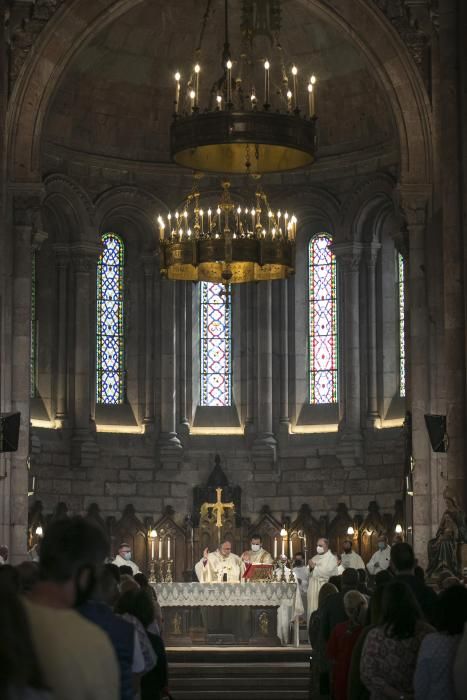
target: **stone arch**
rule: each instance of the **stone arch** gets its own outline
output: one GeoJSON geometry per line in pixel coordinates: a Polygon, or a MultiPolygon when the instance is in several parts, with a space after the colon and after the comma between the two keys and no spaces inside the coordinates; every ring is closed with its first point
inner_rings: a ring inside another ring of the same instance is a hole
{"type": "Polygon", "coordinates": [[[60,174],[53,174],[46,177],[44,182],[46,194],[42,205],[44,209],[53,212],[55,220],[60,226],[60,239],[66,238],[68,242],[78,243],[83,240],[88,241],[96,240],[97,229],[94,216],[94,208],[91,200],[83,189],[68,176],[60,174]]]}
{"type": "MultiPolygon", "coordinates": [[[[10,182],[40,181],[40,151],[42,128],[52,94],[75,53],[110,22],[139,4],[143,0],[103,0],[99,3],[90,3],[85,0],[76,0],[66,5],[62,5],[43,30],[23,65],[14,88],[7,117],[7,147],[10,182]]],[[[416,66],[402,41],[395,30],[376,6],[364,0],[335,0],[332,5],[312,0],[313,10],[349,36],[369,62],[385,91],[397,124],[400,149],[400,178],[403,183],[426,183],[431,181],[432,158],[431,123],[429,100],[416,66]]]]}
{"type": "Polygon", "coordinates": [[[390,209],[396,212],[396,181],[389,175],[381,173],[373,177],[365,179],[349,196],[341,209],[340,226],[344,238],[362,242],[368,221],[377,222],[383,210],[390,209]]]}

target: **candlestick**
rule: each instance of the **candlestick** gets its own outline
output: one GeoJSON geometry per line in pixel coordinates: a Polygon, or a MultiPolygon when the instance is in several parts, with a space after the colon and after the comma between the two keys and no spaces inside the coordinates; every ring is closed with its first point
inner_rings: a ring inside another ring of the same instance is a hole
{"type": "Polygon", "coordinates": [[[265,75],[265,105],[269,105],[269,72],[270,64],[268,60],[267,59],[264,63],[265,75]]]}
{"type": "Polygon", "coordinates": [[[171,550],[171,540],[169,536],[167,539],[167,559],[170,560],[171,550]]]}
{"type": "Polygon", "coordinates": [[[159,540],[158,555],[159,559],[162,559],[162,537],[160,537],[159,540]]]}
{"type": "Polygon", "coordinates": [[[298,70],[295,64],[292,68],[293,84],[293,88],[294,106],[296,110],[298,105],[297,92],[297,76],[298,70]]]}
{"type": "Polygon", "coordinates": [[[232,63],[230,59],[229,59],[226,64],[227,70],[227,105],[229,106],[231,103],[231,75],[232,63]]]}
{"type": "Polygon", "coordinates": [[[289,556],[291,560],[293,557],[293,543],[291,539],[289,541],[289,556]]]}
{"type": "Polygon", "coordinates": [[[275,537],[274,540],[274,559],[277,559],[278,548],[277,537],[275,537]]]}
{"type": "Polygon", "coordinates": [[[181,76],[179,71],[178,70],[175,74],[176,86],[175,107],[175,112],[178,113],[179,109],[180,88],[180,82],[181,76]]]}
{"type": "Polygon", "coordinates": [[[316,88],[316,84],[317,80],[315,75],[313,74],[310,78],[310,83],[312,87],[311,92],[310,90],[311,96],[311,116],[315,116],[316,114],[316,106],[315,102],[316,88]]]}
{"type": "Polygon", "coordinates": [[[196,64],[194,68],[195,74],[195,106],[198,106],[199,98],[199,81],[200,65],[196,64]]]}
{"type": "Polygon", "coordinates": [[[154,553],[155,543],[154,539],[151,539],[151,559],[154,560],[154,553]]]}
{"type": "Polygon", "coordinates": [[[313,115],[313,86],[310,82],[308,85],[308,97],[309,115],[310,119],[313,115]]]}
{"type": "Polygon", "coordinates": [[[165,227],[163,219],[159,215],[158,220],[160,235],[160,240],[162,241],[164,238],[165,227]]]}

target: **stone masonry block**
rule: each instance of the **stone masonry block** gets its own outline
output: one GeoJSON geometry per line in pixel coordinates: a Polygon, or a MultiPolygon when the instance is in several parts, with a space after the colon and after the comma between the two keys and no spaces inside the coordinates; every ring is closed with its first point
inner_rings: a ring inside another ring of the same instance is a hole
{"type": "MultiPolygon", "coordinates": [[[[117,498],[109,496],[107,496],[97,498],[99,506],[102,511],[110,511],[114,512],[118,510],[117,498]]],[[[92,496],[84,496],[84,508],[88,508],[91,504],[96,502],[96,498],[93,494],[92,496]]]]}
{"type": "Polygon", "coordinates": [[[72,488],[71,490],[73,494],[86,496],[87,495],[92,495],[96,499],[104,494],[104,483],[100,481],[74,480],[72,483],[72,488]]]}
{"type": "Polygon", "coordinates": [[[368,493],[368,480],[364,479],[348,479],[345,483],[345,492],[351,494],[356,494],[360,493],[363,494],[368,493]]]}
{"type": "Polygon", "coordinates": [[[153,470],[155,467],[155,463],[154,458],[150,457],[130,457],[130,467],[136,469],[149,469],[153,470]]]}
{"type": "Polygon", "coordinates": [[[136,483],[117,483],[107,482],[105,485],[105,494],[112,496],[131,496],[136,494],[136,483]]]}
{"type": "Polygon", "coordinates": [[[181,483],[172,483],[170,486],[170,496],[177,498],[187,498],[191,497],[191,488],[189,485],[181,483]]]}
{"type": "Polygon", "coordinates": [[[118,477],[121,482],[149,482],[153,480],[153,474],[150,470],[146,470],[120,469],[118,473],[118,477]]]}
{"type": "Polygon", "coordinates": [[[289,495],[285,492],[278,494],[278,486],[274,483],[265,483],[261,482],[259,483],[254,483],[249,486],[249,492],[251,488],[253,494],[259,497],[273,497],[277,495],[289,495]]]}
{"type": "Polygon", "coordinates": [[[118,497],[118,507],[121,512],[130,503],[133,505],[138,515],[142,517],[149,515],[153,515],[161,512],[162,508],[162,498],[148,497],[135,496],[130,498],[126,497],[118,497]]]}
{"type": "Polygon", "coordinates": [[[136,487],[136,491],[137,495],[142,496],[154,496],[159,497],[168,496],[170,492],[170,484],[163,482],[159,482],[155,483],[138,483],[136,487]]]}
{"type": "Polygon", "coordinates": [[[72,484],[71,480],[63,479],[53,479],[53,492],[61,494],[71,494],[71,488],[72,484]]]}
{"type": "Polygon", "coordinates": [[[279,496],[296,496],[303,495],[306,499],[306,495],[312,493],[317,495],[323,493],[323,482],[320,481],[315,483],[306,483],[308,484],[289,482],[291,483],[283,483],[278,485],[277,494],[279,496]]]}

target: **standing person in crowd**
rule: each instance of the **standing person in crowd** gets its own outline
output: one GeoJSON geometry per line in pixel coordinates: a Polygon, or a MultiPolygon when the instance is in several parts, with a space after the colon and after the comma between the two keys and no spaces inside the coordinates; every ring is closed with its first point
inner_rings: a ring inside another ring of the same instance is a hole
{"type": "Polygon", "coordinates": [[[341,586],[340,591],[328,598],[324,604],[321,616],[321,631],[325,644],[330,639],[333,629],[339,624],[347,621],[348,617],[345,609],[344,598],[347,592],[352,591],[358,591],[359,579],[356,569],[345,569],[341,577],[341,586]]]}
{"type": "Polygon", "coordinates": [[[23,603],[31,629],[34,646],[46,684],[51,689],[54,700],[119,700],[119,676],[116,658],[108,636],[95,625],[87,621],[73,608],[83,604],[88,598],[94,586],[96,576],[108,552],[108,542],[101,530],[80,517],[54,521],[50,524],[42,542],[40,568],[40,580],[23,603]]]}
{"type": "Polygon", "coordinates": [[[413,680],[418,652],[423,638],[433,630],[423,619],[423,614],[412,592],[404,582],[396,579],[383,588],[381,623],[369,631],[365,641],[361,657],[360,672],[362,681],[369,691],[371,700],[399,700],[413,697],[413,680]]]}
{"type": "Polygon", "coordinates": [[[328,582],[321,587],[318,600],[318,609],[313,612],[309,621],[309,638],[312,649],[311,674],[312,672],[312,698],[319,698],[323,700],[329,697],[329,671],[321,629],[321,616],[323,608],[327,599],[338,592],[336,586],[328,582]]]}
{"type": "Polygon", "coordinates": [[[367,565],[368,573],[373,577],[381,571],[388,569],[390,562],[390,556],[391,548],[388,544],[386,535],[381,534],[378,538],[378,549],[372,556],[367,565]]]}
{"type": "Polygon", "coordinates": [[[360,674],[360,665],[362,652],[367,635],[372,628],[381,622],[382,607],[383,587],[380,587],[375,590],[370,600],[370,604],[367,609],[365,626],[362,631],[353,649],[348,677],[347,692],[347,700],[369,700],[370,695],[368,690],[362,682],[360,674]]]}
{"type": "Polygon", "coordinates": [[[336,556],[329,550],[329,540],[325,538],[319,538],[316,549],[317,554],[309,560],[309,564],[310,574],[308,587],[307,608],[308,620],[313,612],[318,608],[318,598],[320,589],[325,583],[329,581],[330,577],[338,574],[338,564],[336,556]]]}
{"type": "Polygon", "coordinates": [[[365,565],[361,556],[352,550],[353,544],[352,539],[349,537],[343,541],[343,551],[340,558],[342,567],[345,569],[351,568],[357,570],[365,570],[365,565]]]}
{"type": "Polygon", "coordinates": [[[130,546],[126,543],[122,542],[119,547],[117,555],[116,556],[112,563],[119,567],[124,566],[129,566],[132,571],[132,576],[140,572],[138,565],[132,560],[132,554],[130,546]]]}
{"type": "Polygon", "coordinates": [[[396,577],[410,588],[416,599],[425,617],[430,624],[435,624],[435,610],[437,603],[437,597],[436,593],[422,582],[414,573],[416,562],[412,547],[407,543],[397,543],[391,548],[390,563],[391,568],[396,577]]]}
{"type": "Polygon", "coordinates": [[[149,595],[153,603],[155,615],[155,618],[149,631],[162,637],[163,635],[163,619],[162,610],[157,598],[156,592],[149,582],[146,576],[142,573],[137,573],[134,578],[139,585],[141,589],[146,591],[149,595]]]}
{"type": "Polygon", "coordinates": [[[151,644],[157,659],[157,664],[148,672],[143,675],[141,681],[141,700],[160,700],[162,693],[166,691],[168,683],[168,672],[167,659],[164,644],[160,636],[152,633],[149,630],[154,622],[154,606],[148,591],[141,589],[136,591],[130,591],[123,595],[118,603],[118,611],[122,614],[127,614],[133,616],[139,621],[145,630],[148,638],[151,644]]]}
{"type": "Polygon", "coordinates": [[[48,690],[33,644],[26,614],[17,593],[6,579],[0,583],[0,698],[4,700],[52,700],[52,696],[48,690]]]}
{"type": "Polygon", "coordinates": [[[347,684],[353,649],[363,628],[367,610],[367,599],[359,591],[349,591],[344,596],[344,606],[348,619],[335,627],[327,644],[326,651],[331,667],[331,687],[333,700],[347,700],[347,684]]]}
{"type": "MultiPolygon", "coordinates": [[[[444,591],[439,595],[435,611],[436,626],[438,631],[427,635],[422,642],[418,657],[414,681],[415,693],[415,700],[456,700],[453,671],[456,654],[467,617],[467,590],[463,586],[457,585],[444,591]]],[[[463,659],[464,665],[467,659],[463,659]]]]}
{"type": "Polygon", "coordinates": [[[305,612],[307,607],[307,595],[310,570],[306,563],[304,553],[300,551],[295,553],[293,563],[293,570],[297,580],[302,598],[302,602],[305,612]]]}

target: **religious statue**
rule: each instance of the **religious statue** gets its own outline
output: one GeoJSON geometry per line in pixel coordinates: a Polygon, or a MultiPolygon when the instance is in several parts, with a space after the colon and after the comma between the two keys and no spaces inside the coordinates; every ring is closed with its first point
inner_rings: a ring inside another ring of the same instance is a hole
{"type": "Polygon", "coordinates": [[[223,541],[215,552],[210,553],[208,547],[204,550],[202,559],[195,565],[195,570],[198,580],[202,583],[236,583],[240,582],[244,571],[244,566],[241,558],[231,552],[232,546],[229,541],[223,541]]]}
{"type": "Polygon", "coordinates": [[[443,494],[445,499],[446,509],[443,514],[436,536],[428,542],[428,554],[429,564],[427,570],[427,575],[431,576],[442,571],[448,571],[454,576],[459,575],[459,565],[457,555],[458,544],[467,542],[467,526],[465,513],[458,504],[455,496],[450,493],[447,486],[443,494]]]}

